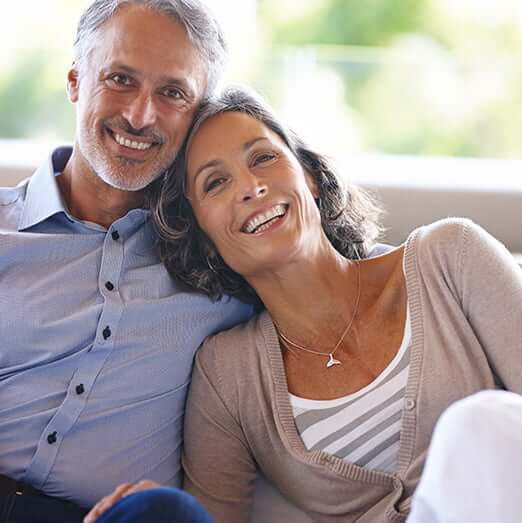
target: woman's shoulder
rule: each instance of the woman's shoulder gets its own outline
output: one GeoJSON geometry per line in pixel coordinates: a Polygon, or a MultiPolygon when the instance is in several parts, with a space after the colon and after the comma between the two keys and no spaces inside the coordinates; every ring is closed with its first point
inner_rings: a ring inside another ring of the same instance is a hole
{"type": "Polygon", "coordinates": [[[451,217],[438,220],[432,223],[425,225],[419,227],[410,233],[407,243],[416,242],[417,249],[421,248],[426,249],[437,247],[438,248],[447,244],[451,244],[463,236],[465,230],[469,228],[481,228],[471,220],[467,218],[455,217],[451,217]]]}
{"type": "Polygon", "coordinates": [[[431,272],[438,278],[442,272],[447,280],[455,280],[471,270],[480,276],[488,272],[488,267],[495,264],[500,260],[505,260],[508,264],[513,262],[512,257],[504,246],[479,225],[466,218],[446,218],[418,228],[410,234],[406,243],[404,262],[406,271],[416,268],[421,270],[426,276],[431,272]]]}
{"type": "Polygon", "coordinates": [[[442,262],[444,261],[449,262],[461,258],[469,243],[480,243],[489,236],[485,230],[471,220],[466,218],[455,217],[442,219],[427,225],[422,226],[416,229],[410,234],[406,243],[406,251],[413,251],[413,253],[418,260],[429,260],[442,262]]]}
{"type": "Polygon", "coordinates": [[[256,396],[253,391],[260,389],[256,386],[265,379],[269,365],[266,350],[266,326],[270,321],[267,313],[263,312],[248,321],[225,331],[215,334],[207,339],[197,353],[193,374],[192,389],[203,390],[213,390],[234,416],[239,420],[239,410],[247,405],[244,398],[256,396]]]}
{"type": "Polygon", "coordinates": [[[207,338],[198,352],[196,357],[199,364],[210,369],[217,369],[228,374],[233,373],[247,366],[258,358],[260,341],[263,339],[263,323],[266,323],[267,312],[262,312],[249,320],[230,329],[219,332],[207,338]]]}
{"type": "Polygon", "coordinates": [[[469,248],[473,248],[477,245],[485,249],[499,244],[498,240],[494,239],[489,233],[478,224],[467,218],[457,217],[452,217],[439,220],[427,225],[422,226],[416,229],[409,235],[407,244],[415,243],[416,250],[420,253],[426,252],[430,254],[441,253],[448,251],[453,252],[459,249],[463,251],[469,248]]]}

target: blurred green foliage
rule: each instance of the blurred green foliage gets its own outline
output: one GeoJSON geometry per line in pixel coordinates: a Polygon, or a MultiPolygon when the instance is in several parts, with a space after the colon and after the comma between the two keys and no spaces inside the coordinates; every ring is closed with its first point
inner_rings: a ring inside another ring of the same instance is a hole
{"type": "Polygon", "coordinates": [[[30,53],[16,63],[15,67],[7,74],[0,77],[0,137],[17,138],[24,138],[29,135],[49,137],[64,136],[71,136],[74,129],[74,112],[67,102],[65,89],[53,87],[46,84],[45,79],[48,72],[48,65],[44,57],[39,53],[30,53]]]}
{"type": "Polygon", "coordinates": [[[324,119],[324,127],[336,121],[338,129],[356,129],[345,141],[346,150],[408,154],[423,154],[517,158],[522,155],[522,6],[515,0],[500,0],[490,3],[489,11],[484,10],[485,2],[437,0],[318,0],[308,9],[296,10],[286,17],[278,0],[262,0],[260,14],[268,29],[273,46],[265,53],[266,66],[254,81],[273,100],[282,107],[300,90],[313,83],[316,94],[314,104],[322,103],[326,109],[333,104],[317,86],[317,78],[324,77],[324,85],[332,81],[332,72],[343,84],[342,94],[337,100],[338,114],[333,110],[329,118],[324,119]],[[293,58],[303,60],[299,68],[293,69],[294,92],[286,95],[280,78],[293,58]],[[343,127],[337,123],[344,111],[346,121],[343,127]],[[306,46],[308,59],[303,55],[302,46],[306,46]]]}
{"type": "MultiPolygon", "coordinates": [[[[386,46],[399,34],[418,30],[426,4],[426,0],[363,0],[331,0],[318,5],[317,9],[311,14],[302,18],[294,19],[288,21],[275,27],[273,32],[275,44],[303,45],[318,44],[369,46],[386,46]]],[[[263,6],[263,14],[270,16],[271,10],[279,9],[282,4],[265,2],[263,6]]]]}
{"type": "MultiPolygon", "coordinates": [[[[374,152],[520,158],[522,153],[522,7],[519,0],[495,0],[490,2],[470,0],[258,0],[258,34],[246,53],[246,61],[236,67],[240,76],[233,80],[251,84],[265,95],[285,117],[297,116],[298,121],[341,152],[374,152]]],[[[34,19],[30,38],[41,34],[41,39],[6,66],[0,57],[0,138],[72,138],[74,130],[74,109],[67,100],[64,85],[76,17],[87,0],[52,0],[53,20],[59,15],[64,31],[57,31],[40,16],[34,19]],[[50,47],[47,54],[40,48],[48,42],[50,47]]]]}

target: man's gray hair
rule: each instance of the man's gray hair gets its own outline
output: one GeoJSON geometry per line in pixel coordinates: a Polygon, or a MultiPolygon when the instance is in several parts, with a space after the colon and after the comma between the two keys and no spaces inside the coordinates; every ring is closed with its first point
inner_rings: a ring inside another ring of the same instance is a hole
{"type": "Polygon", "coordinates": [[[199,0],[94,0],[82,15],[79,22],[74,47],[74,59],[80,74],[83,74],[87,65],[87,58],[96,45],[96,35],[101,26],[111,18],[120,9],[124,6],[133,5],[141,5],[172,17],[185,28],[189,39],[194,47],[201,55],[207,66],[207,86],[206,97],[213,94],[218,84],[223,70],[227,52],[224,36],[218,21],[206,5],[199,0]]]}

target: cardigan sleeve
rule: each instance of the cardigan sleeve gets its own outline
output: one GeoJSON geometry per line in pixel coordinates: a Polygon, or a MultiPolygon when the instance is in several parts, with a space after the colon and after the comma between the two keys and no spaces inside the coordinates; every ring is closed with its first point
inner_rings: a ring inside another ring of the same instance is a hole
{"type": "MultiPolygon", "coordinates": [[[[219,374],[220,370],[216,355],[219,349],[211,338],[204,345],[197,355],[186,408],[183,461],[185,475],[184,488],[202,503],[214,518],[215,523],[246,523],[249,519],[254,482],[256,475],[256,467],[244,434],[239,423],[228,404],[224,401],[219,374]]],[[[227,383],[233,383],[233,376],[227,376],[227,383]]]]}
{"type": "Polygon", "coordinates": [[[461,297],[463,310],[467,318],[483,348],[493,371],[500,380],[503,387],[514,392],[522,393],[522,269],[518,266],[513,257],[502,244],[473,222],[466,220],[463,225],[462,233],[461,254],[458,264],[461,297]]]}

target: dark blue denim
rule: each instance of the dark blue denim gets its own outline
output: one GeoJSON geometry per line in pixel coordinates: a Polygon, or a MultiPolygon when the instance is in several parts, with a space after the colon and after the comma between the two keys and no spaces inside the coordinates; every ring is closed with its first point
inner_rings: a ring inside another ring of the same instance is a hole
{"type": "Polygon", "coordinates": [[[212,519],[208,512],[190,495],[180,490],[172,488],[158,488],[139,492],[125,497],[107,511],[98,519],[96,523],[212,523],[212,519]]]}
{"type": "Polygon", "coordinates": [[[43,495],[25,494],[20,495],[13,493],[8,495],[0,495],[0,523],[81,523],[88,510],[80,507],[70,502],[64,500],[43,495]]]}
{"type": "MultiPolygon", "coordinates": [[[[98,519],[96,523],[212,523],[212,519],[206,510],[190,495],[180,490],[171,488],[158,488],[136,493],[124,498],[112,507],[98,519]]],[[[0,496],[0,523],[81,523],[89,510],[77,506],[67,501],[42,495],[21,495],[14,494],[6,496],[0,496]]]]}

